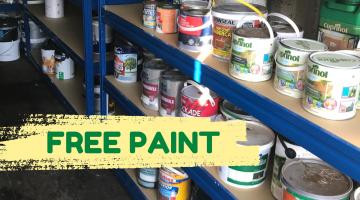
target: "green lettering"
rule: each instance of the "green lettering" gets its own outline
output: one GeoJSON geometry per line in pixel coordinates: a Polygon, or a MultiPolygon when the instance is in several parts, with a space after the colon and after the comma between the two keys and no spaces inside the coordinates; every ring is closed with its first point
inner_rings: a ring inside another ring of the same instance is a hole
{"type": "Polygon", "coordinates": [[[72,152],[71,149],[74,148],[76,149],[78,153],[83,153],[83,148],[81,146],[83,139],[81,134],[77,132],[67,132],[66,135],[66,151],[67,153],[71,153],[72,152]],[[73,138],[77,140],[76,141],[72,141],[73,138]]]}
{"type": "Polygon", "coordinates": [[[85,132],[85,153],[92,153],[96,154],[97,153],[101,153],[101,148],[90,147],[100,144],[98,143],[100,142],[96,139],[92,139],[92,137],[101,137],[102,132],[97,132],[98,131],[94,132],[85,132]]]}
{"type": "Polygon", "coordinates": [[[153,140],[148,150],[149,153],[153,153],[155,149],[162,149],[166,154],[169,153],[169,149],[163,137],[161,132],[157,132],[155,135],[153,140]]]}
{"type": "Polygon", "coordinates": [[[145,134],[141,132],[130,132],[130,153],[135,153],[135,149],[138,147],[143,147],[146,143],[147,139],[145,134]],[[137,139],[138,137],[140,140],[141,141],[136,141],[137,139]]]}
{"type": "Polygon", "coordinates": [[[109,146],[116,145],[117,145],[117,140],[113,140],[109,138],[112,137],[120,137],[121,135],[121,133],[119,132],[104,132],[104,153],[119,153],[121,152],[120,148],[112,148],[109,146]]]}
{"type": "Polygon", "coordinates": [[[216,131],[206,131],[202,132],[199,132],[200,137],[201,136],[205,136],[207,141],[207,153],[212,153],[212,137],[215,136],[219,136],[220,134],[220,132],[216,131]]]}
{"type": "Polygon", "coordinates": [[[54,137],[64,137],[64,132],[48,132],[47,139],[48,146],[47,147],[47,152],[49,153],[53,153],[53,146],[55,145],[59,145],[61,144],[61,140],[55,140],[54,137]]]}
{"type": "Polygon", "coordinates": [[[179,132],[179,153],[184,153],[184,149],[185,143],[191,151],[191,152],[196,153],[198,152],[198,137],[197,132],[193,132],[192,135],[192,143],[190,140],[186,135],[184,132],[179,132]]]}
{"type": "Polygon", "coordinates": [[[171,131],[171,153],[176,153],[177,151],[177,147],[176,143],[177,139],[177,133],[173,131],[172,133],[171,131]]]}

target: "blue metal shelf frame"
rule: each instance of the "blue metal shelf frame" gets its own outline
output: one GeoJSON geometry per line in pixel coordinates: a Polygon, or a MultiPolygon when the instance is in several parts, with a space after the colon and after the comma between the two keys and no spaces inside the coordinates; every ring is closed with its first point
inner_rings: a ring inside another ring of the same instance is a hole
{"type": "MultiPolygon", "coordinates": [[[[92,13],[93,9],[92,4],[84,0],[78,0],[74,1],[77,5],[81,5],[83,13],[83,25],[84,47],[84,60],[79,56],[68,46],[59,38],[44,24],[31,13],[27,8],[27,0],[24,0],[24,5],[22,6],[24,14],[24,18],[25,40],[26,38],[25,47],[25,54],[30,61],[34,64],[31,53],[30,37],[29,18],[31,18],[46,34],[50,36],[51,40],[59,47],[71,56],[72,59],[78,64],[84,67],[85,74],[86,96],[86,115],[90,115],[94,114],[95,107],[94,102],[94,74],[95,74],[93,58],[93,41],[92,18],[92,13]]],[[[65,106],[70,104],[65,98],[61,98],[65,101],[65,106]]],[[[47,82],[52,84],[51,81],[47,82]]],[[[92,0],[95,2],[97,0],[92,0]]]]}
{"type": "Polygon", "coordinates": [[[20,9],[19,10],[20,5],[17,3],[10,4],[4,3],[0,3],[0,11],[2,12],[6,12],[19,11],[20,9]]]}

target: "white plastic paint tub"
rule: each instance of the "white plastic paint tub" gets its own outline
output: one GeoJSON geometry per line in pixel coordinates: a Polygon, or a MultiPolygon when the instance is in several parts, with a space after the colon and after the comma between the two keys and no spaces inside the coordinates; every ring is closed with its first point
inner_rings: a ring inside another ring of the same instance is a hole
{"type": "Polygon", "coordinates": [[[56,67],[56,78],[60,80],[66,80],[71,79],[75,77],[74,61],[69,57],[64,54],[58,54],[60,55],[55,55],[56,67]]]}
{"type": "Polygon", "coordinates": [[[45,0],[45,16],[48,18],[60,18],[64,17],[64,0],[45,0]]]}

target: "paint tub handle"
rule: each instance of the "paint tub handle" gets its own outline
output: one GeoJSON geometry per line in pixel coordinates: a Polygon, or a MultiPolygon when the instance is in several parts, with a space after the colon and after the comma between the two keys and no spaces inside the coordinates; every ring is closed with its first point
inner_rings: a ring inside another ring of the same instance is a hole
{"type": "Polygon", "coordinates": [[[265,24],[269,32],[271,40],[272,39],[274,39],[274,33],[272,28],[268,21],[264,18],[259,16],[253,15],[248,15],[250,16],[246,16],[242,18],[239,22],[238,24],[237,22],[236,28],[238,28],[242,27],[242,25],[249,21],[255,20],[259,20],[261,22],[265,24]]]}
{"type": "Polygon", "coordinates": [[[285,15],[284,15],[280,13],[270,13],[268,16],[268,18],[273,17],[277,17],[283,20],[289,24],[294,30],[298,38],[301,38],[300,30],[296,24],[295,22],[285,15]]]}
{"type": "Polygon", "coordinates": [[[179,15],[177,19],[177,23],[179,30],[182,29],[184,31],[191,31],[189,32],[199,31],[204,29],[212,25],[212,18],[210,14],[209,14],[205,16],[210,16],[209,20],[207,22],[200,26],[195,27],[191,27],[191,28],[181,26],[179,22],[180,18],[179,15]]]}
{"type": "Polygon", "coordinates": [[[187,86],[189,84],[195,86],[202,94],[200,98],[199,97],[199,102],[202,97],[204,101],[209,100],[211,104],[211,105],[213,108],[216,104],[212,96],[211,96],[209,88],[203,86],[199,84],[194,81],[190,80],[188,80],[185,82],[185,86],[187,86]]]}

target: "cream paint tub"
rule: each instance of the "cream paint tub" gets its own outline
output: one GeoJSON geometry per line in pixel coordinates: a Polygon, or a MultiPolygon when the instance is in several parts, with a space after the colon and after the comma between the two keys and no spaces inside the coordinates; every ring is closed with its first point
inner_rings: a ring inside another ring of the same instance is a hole
{"type": "Polygon", "coordinates": [[[305,72],[306,66],[292,67],[290,67],[282,65],[276,61],[276,67],[274,79],[274,86],[275,90],[276,90],[282,94],[296,98],[302,98],[303,96],[304,84],[305,72]]]}
{"type": "Polygon", "coordinates": [[[238,142],[239,145],[244,146],[259,146],[259,165],[253,166],[225,166],[219,167],[219,174],[221,179],[226,183],[232,186],[239,188],[252,188],[257,187],[264,183],[266,176],[267,169],[270,156],[271,149],[274,144],[274,140],[275,136],[272,130],[262,124],[258,122],[247,121],[247,141],[238,142]]]}
{"type": "Polygon", "coordinates": [[[313,154],[302,147],[291,143],[285,139],[283,140],[287,148],[288,149],[292,149],[296,153],[295,158],[288,158],[288,157],[285,152],[285,148],[281,143],[279,137],[277,137],[275,152],[271,184],[271,191],[273,195],[276,199],[281,200],[282,198],[282,185],[280,180],[281,176],[281,171],[283,166],[288,159],[319,159],[318,157],[313,154]]]}
{"type": "Polygon", "coordinates": [[[230,62],[229,71],[230,75],[238,79],[252,82],[256,82],[265,81],[270,79],[272,75],[273,61],[273,56],[275,49],[275,40],[273,31],[270,25],[264,18],[256,16],[248,16],[243,19],[242,22],[237,25],[237,27],[242,27],[245,21],[254,20],[258,20],[264,23],[268,30],[264,29],[253,28],[237,28],[233,33],[231,60],[230,62]],[[264,34],[269,31],[268,35],[264,34]]]}
{"type": "Polygon", "coordinates": [[[356,114],[356,104],[358,97],[360,78],[360,58],[355,56],[337,52],[318,52],[310,55],[307,67],[305,89],[305,94],[302,104],[305,110],[313,114],[326,119],[337,120],[343,120],[351,118],[356,114]]]}
{"type": "Polygon", "coordinates": [[[75,77],[75,65],[73,60],[69,57],[68,57],[64,54],[60,55],[55,55],[56,65],[56,78],[60,80],[66,80],[71,79],[75,77]]]}
{"type": "Polygon", "coordinates": [[[305,65],[309,55],[313,52],[322,51],[326,51],[328,47],[324,44],[320,42],[314,40],[298,38],[290,38],[288,39],[284,39],[280,40],[279,45],[277,52],[276,59],[280,64],[285,65],[292,67],[305,65]]]}

